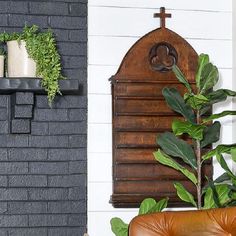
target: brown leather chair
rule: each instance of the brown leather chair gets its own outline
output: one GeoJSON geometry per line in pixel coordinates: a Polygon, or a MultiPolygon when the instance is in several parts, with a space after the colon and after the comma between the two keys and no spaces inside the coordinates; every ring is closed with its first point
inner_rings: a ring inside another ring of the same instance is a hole
{"type": "Polygon", "coordinates": [[[195,211],[164,212],[144,215],[136,216],[131,222],[129,226],[129,236],[236,236],[236,207],[232,207],[230,208],[225,208],[195,211]]]}

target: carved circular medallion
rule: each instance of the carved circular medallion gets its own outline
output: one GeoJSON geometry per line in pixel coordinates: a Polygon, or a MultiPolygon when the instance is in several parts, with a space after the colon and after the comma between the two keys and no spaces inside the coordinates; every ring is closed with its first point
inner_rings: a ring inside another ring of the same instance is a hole
{"type": "Polygon", "coordinates": [[[166,72],[170,71],[175,64],[177,64],[178,59],[178,55],[176,49],[171,45],[165,42],[160,42],[162,43],[155,44],[151,49],[149,55],[149,61],[152,68],[157,71],[162,72],[166,72]]]}

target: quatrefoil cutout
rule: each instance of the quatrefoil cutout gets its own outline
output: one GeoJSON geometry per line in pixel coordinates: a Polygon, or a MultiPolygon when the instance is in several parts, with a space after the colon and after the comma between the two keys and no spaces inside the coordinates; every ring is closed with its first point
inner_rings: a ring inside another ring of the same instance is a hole
{"type": "Polygon", "coordinates": [[[167,43],[163,42],[157,44],[152,47],[149,54],[149,58],[150,64],[154,70],[161,72],[167,72],[171,70],[173,66],[177,63],[178,57],[178,55],[174,47],[167,43]]]}

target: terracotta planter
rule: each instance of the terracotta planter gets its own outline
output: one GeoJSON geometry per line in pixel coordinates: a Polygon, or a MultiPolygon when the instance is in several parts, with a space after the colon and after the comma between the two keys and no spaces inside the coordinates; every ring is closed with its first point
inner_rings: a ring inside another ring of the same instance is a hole
{"type": "Polygon", "coordinates": [[[4,77],[4,56],[2,55],[0,55],[0,77],[4,77]]]}
{"type": "Polygon", "coordinates": [[[25,45],[26,45],[25,41],[21,41],[19,42],[15,40],[7,42],[8,59],[7,62],[8,73],[8,77],[36,77],[36,64],[34,60],[30,58],[27,52],[25,45]]]}

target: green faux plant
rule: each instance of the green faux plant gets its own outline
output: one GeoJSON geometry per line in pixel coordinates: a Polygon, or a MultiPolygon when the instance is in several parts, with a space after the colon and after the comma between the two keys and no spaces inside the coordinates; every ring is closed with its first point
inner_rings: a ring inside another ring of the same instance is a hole
{"type": "Polygon", "coordinates": [[[17,32],[9,33],[4,32],[0,34],[0,42],[5,43],[9,41],[16,40],[20,43],[23,39],[26,43],[26,48],[30,58],[32,58],[36,63],[36,72],[37,76],[43,78],[41,83],[47,94],[50,106],[57,93],[61,94],[60,93],[59,85],[57,80],[65,78],[61,75],[62,66],[61,68],[60,56],[57,50],[55,38],[51,30],[48,30],[44,32],[40,32],[38,26],[34,25],[30,27],[26,26],[23,29],[22,33],[15,33],[17,32]]]}
{"type": "MultiPolygon", "coordinates": [[[[152,198],[147,198],[143,200],[140,206],[138,215],[148,214],[151,213],[160,212],[165,208],[167,207],[168,199],[168,198],[163,199],[158,202],[156,202],[156,200],[152,198]]],[[[123,221],[122,219],[115,217],[116,218],[112,218],[110,222],[112,231],[116,236],[128,236],[128,224],[123,221]]]]}
{"type": "Polygon", "coordinates": [[[206,209],[236,205],[236,176],[228,165],[225,159],[226,154],[231,155],[232,161],[236,162],[236,144],[228,145],[221,144],[204,154],[202,149],[208,147],[219,140],[221,125],[219,121],[213,120],[230,115],[236,115],[236,111],[231,111],[227,110],[217,114],[209,114],[212,105],[226,100],[228,96],[232,97],[236,96],[236,92],[226,89],[222,89],[214,90],[214,86],[217,84],[219,77],[218,69],[209,61],[209,56],[205,54],[200,54],[198,62],[198,68],[195,79],[196,85],[196,92],[190,85],[180,69],[176,65],[172,68],[178,80],[186,87],[187,91],[183,97],[178,90],[174,88],[164,88],[162,92],[167,103],[170,108],[183,116],[184,120],[174,120],[172,123],[172,132],[166,132],[157,137],[157,143],[161,149],[153,153],[155,158],[159,163],[179,171],[196,186],[197,199],[179,182],[174,183],[174,186],[180,199],[191,204],[199,209],[206,209]],[[206,186],[203,186],[202,168],[205,161],[215,157],[225,172],[220,177],[213,181],[208,178],[206,186]],[[191,140],[190,142],[183,140],[183,134],[191,140]],[[187,168],[177,160],[180,160],[189,167],[187,168]]]}

